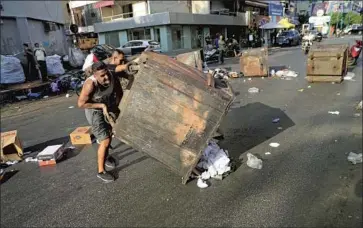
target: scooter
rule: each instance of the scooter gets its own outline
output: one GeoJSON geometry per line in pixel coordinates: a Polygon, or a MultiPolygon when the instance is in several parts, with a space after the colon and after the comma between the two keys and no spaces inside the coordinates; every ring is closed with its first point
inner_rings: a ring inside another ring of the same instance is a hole
{"type": "Polygon", "coordinates": [[[348,61],[349,65],[356,65],[362,49],[363,44],[362,40],[356,40],[356,44],[355,44],[350,48],[349,55],[349,59],[348,61]]]}
{"type": "Polygon", "coordinates": [[[308,54],[309,51],[313,43],[313,37],[310,35],[305,35],[302,39],[302,44],[301,42],[303,52],[306,54],[308,54]]]}

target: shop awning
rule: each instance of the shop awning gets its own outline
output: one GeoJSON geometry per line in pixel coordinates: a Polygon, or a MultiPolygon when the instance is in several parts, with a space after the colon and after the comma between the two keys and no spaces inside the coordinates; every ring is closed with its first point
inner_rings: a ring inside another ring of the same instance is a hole
{"type": "Polygon", "coordinates": [[[288,19],[284,18],[285,19],[282,19],[277,23],[283,26],[283,28],[294,28],[295,26],[295,25],[289,22],[288,19]]]}
{"type": "Polygon", "coordinates": [[[269,29],[274,29],[285,28],[284,26],[275,22],[270,22],[268,23],[267,23],[259,27],[261,29],[266,29],[264,30],[269,29]]]}

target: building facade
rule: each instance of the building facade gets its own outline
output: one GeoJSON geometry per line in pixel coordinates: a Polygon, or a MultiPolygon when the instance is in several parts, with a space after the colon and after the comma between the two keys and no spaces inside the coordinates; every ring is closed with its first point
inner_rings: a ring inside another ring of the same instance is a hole
{"type": "Polygon", "coordinates": [[[48,54],[57,54],[61,55],[65,53],[67,49],[65,41],[64,20],[63,1],[1,1],[1,21],[0,25],[1,33],[1,55],[12,55],[21,57],[23,53],[23,43],[27,43],[33,45],[37,43],[41,44],[46,50],[48,54]]]}
{"type": "Polygon", "coordinates": [[[246,32],[252,14],[268,16],[268,1],[245,1],[239,0],[187,1],[182,1],[71,1],[69,4],[74,16],[76,24],[79,25],[81,31],[88,32],[97,32],[100,44],[106,43],[114,46],[119,47],[131,40],[146,39],[151,39],[160,42],[162,50],[165,52],[177,50],[199,48],[205,46],[205,37],[210,36],[214,37],[217,32],[228,37],[232,36],[241,37],[247,36],[246,32]]]}

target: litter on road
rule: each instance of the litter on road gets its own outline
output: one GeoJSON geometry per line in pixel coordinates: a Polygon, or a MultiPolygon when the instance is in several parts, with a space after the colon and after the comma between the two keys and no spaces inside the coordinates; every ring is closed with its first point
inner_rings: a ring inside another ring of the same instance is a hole
{"type": "Polygon", "coordinates": [[[70,106],[67,108],[72,109],[74,108],[74,106],[70,106]]]}
{"type": "Polygon", "coordinates": [[[356,107],[357,110],[362,110],[362,101],[360,101],[360,102],[356,107]]]}
{"type": "Polygon", "coordinates": [[[304,89],[300,89],[297,91],[302,92],[304,91],[304,89]]]}
{"type": "Polygon", "coordinates": [[[280,146],[280,144],[278,143],[272,142],[274,143],[270,143],[269,146],[276,148],[280,146]]]}
{"type": "Polygon", "coordinates": [[[334,115],[339,115],[341,113],[338,111],[330,111],[327,113],[334,115]]]}
{"type": "Polygon", "coordinates": [[[306,88],[311,88],[311,85],[310,85],[306,88]]]}
{"type": "Polygon", "coordinates": [[[355,165],[355,164],[362,163],[362,153],[357,154],[353,152],[350,152],[347,158],[348,161],[355,165]]]}
{"type": "Polygon", "coordinates": [[[66,96],[66,98],[69,98],[70,96],[71,95],[67,93],[66,96]]]}
{"type": "Polygon", "coordinates": [[[203,179],[199,178],[197,182],[197,185],[198,187],[204,189],[202,188],[207,188],[208,186],[208,185],[203,179]]]}
{"type": "Polygon", "coordinates": [[[265,152],[265,155],[271,155],[271,153],[269,152],[265,152]]]}
{"type": "Polygon", "coordinates": [[[362,115],[359,113],[355,113],[354,116],[356,117],[360,117],[362,115]]]}
{"type": "Polygon", "coordinates": [[[36,158],[29,157],[25,159],[25,162],[36,162],[39,160],[36,158]]]}
{"type": "Polygon", "coordinates": [[[344,80],[351,81],[356,81],[353,79],[355,76],[356,75],[352,72],[347,72],[346,77],[345,75],[344,80]]]}
{"type": "Polygon", "coordinates": [[[247,162],[247,166],[249,166],[251,168],[258,169],[262,169],[262,160],[257,158],[257,157],[250,153],[247,153],[247,158],[248,158],[247,162]]]}
{"type": "Polygon", "coordinates": [[[43,99],[49,98],[49,96],[44,96],[43,99]]]}
{"type": "Polygon", "coordinates": [[[214,177],[218,175],[222,175],[230,171],[231,169],[230,164],[230,160],[228,156],[228,151],[225,151],[218,146],[216,142],[212,141],[211,141],[205,150],[197,166],[197,167],[201,168],[205,170],[204,174],[202,174],[202,179],[209,179],[210,177],[214,177]]]}
{"type": "Polygon", "coordinates": [[[282,130],[283,128],[282,127],[278,127],[277,129],[282,130]]]}
{"type": "Polygon", "coordinates": [[[248,91],[250,93],[259,93],[259,89],[255,87],[251,87],[253,88],[249,88],[248,91]]]}
{"type": "Polygon", "coordinates": [[[276,118],[272,120],[273,123],[277,123],[280,122],[280,118],[276,118]]]}
{"type": "Polygon", "coordinates": [[[340,93],[335,94],[339,96],[340,96],[340,93]]]}
{"type": "Polygon", "coordinates": [[[6,164],[10,166],[18,163],[20,161],[14,160],[16,161],[7,161],[6,164]]]}

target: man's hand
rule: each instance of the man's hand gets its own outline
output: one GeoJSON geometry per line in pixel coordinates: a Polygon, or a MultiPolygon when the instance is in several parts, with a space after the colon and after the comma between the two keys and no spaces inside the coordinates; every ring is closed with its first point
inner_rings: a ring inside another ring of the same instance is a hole
{"type": "Polygon", "coordinates": [[[127,69],[127,65],[125,64],[121,65],[117,65],[115,69],[115,72],[120,72],[128,70],[127,69]]]}

